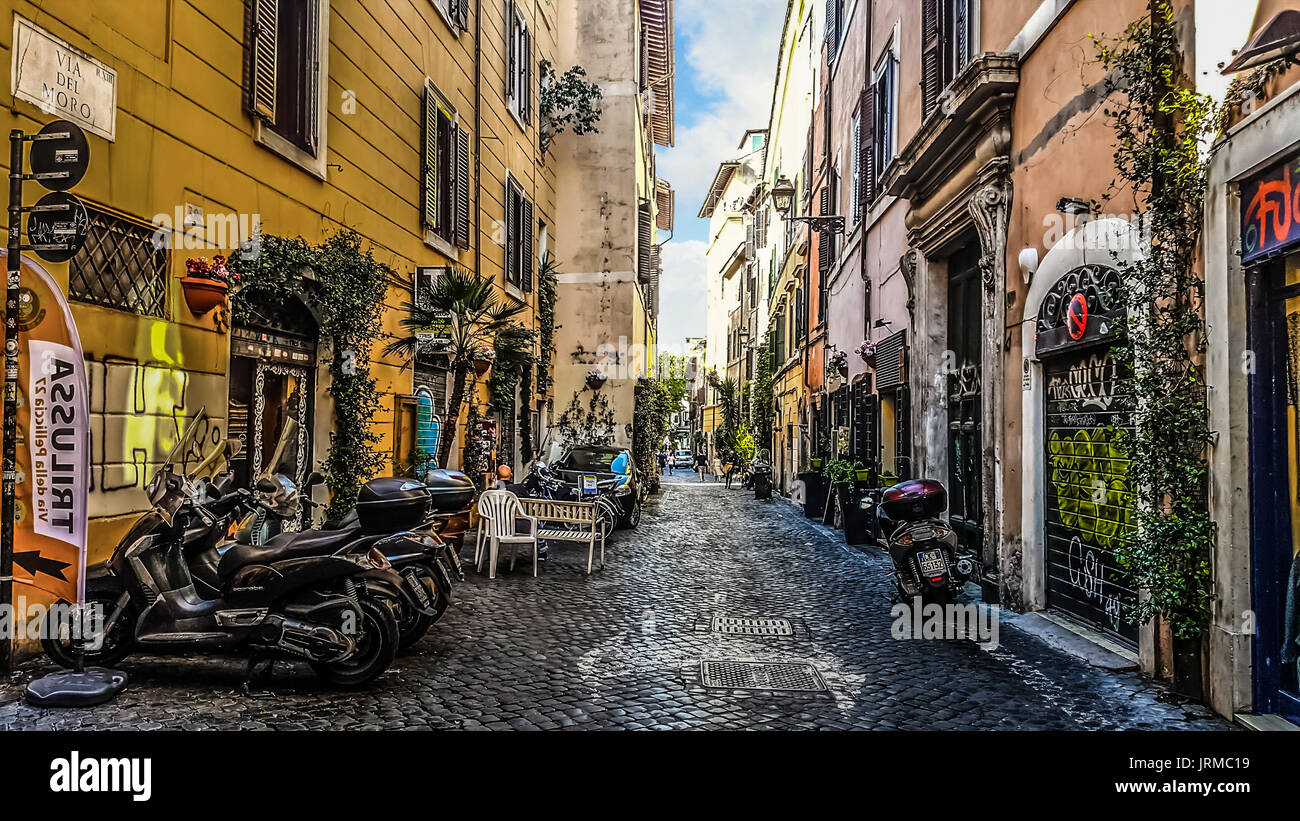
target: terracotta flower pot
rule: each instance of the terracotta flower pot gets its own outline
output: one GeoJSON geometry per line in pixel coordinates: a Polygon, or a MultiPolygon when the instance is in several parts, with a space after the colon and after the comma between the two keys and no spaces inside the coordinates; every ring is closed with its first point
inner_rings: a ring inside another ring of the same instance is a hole
{"type": "Polygon", "coordinates": [[[475,359],[473,362],[473,367],[477,376],[482,376],[490,369],[493,364],[491,360],[481,359],[475,359]]]}
{"type": "Polygon", "coordinates": [[[229,283],[202,277],[183,277],[181,281],[183,294],[188,307],[195,316],[203,316],[215,307],[223,303],[229,292],[229,283]]]}

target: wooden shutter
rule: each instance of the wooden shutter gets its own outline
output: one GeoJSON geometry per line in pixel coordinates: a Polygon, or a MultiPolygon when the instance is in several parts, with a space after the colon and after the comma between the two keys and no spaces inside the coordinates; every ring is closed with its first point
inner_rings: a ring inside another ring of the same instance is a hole
{"type": "Polygon", "coordinates": [[[247,106],[251,114],[272,124],[276,122],[276,87],[278,0],[246,0],[246,70],[247,106]]]}
{"type": "Polygon", "coordinates": [[[522,53],[520,58],[522,62],[521,80],[522,85],[521,94],[521,118],[525,124],[529,124],[531,120],[531,114],[533,94],[533,83],[532,36],[531,31],[525,28],[522,33],[522,53]]]}
{"type": "Polygon", "coordinates": [[[437,223],[438,206],[437,173],[438,162],[437,149],[437,132],[438,114],[437,101],[432,89],[426,85],[424,92],[422,180],[423,195],[422,206],[422,225],[435,229],[439,227],[437,223]]]}
{"type": "Polygon", "coordinates": [[[456,127],[456,155],[455,172],[456,178],[455,227],[455,241],[458,246],[466,249],[470,248],[470,206],[471,164],[470,159],[471,145],[470,136],[464,128],[456,127]]]}
{"type": "Polygon", "coordinates": [[[756,257],[756,233],[755,224],[752,217],[746,219],[745,223],[746,233],[745,256],[745,261],[753,261],[756,257]]]}
{"type": "Polygon", "coordinates": [[[506,0],[504,25],[503,26],[507,41],[507,69],[506,73],[507,99],[514,99],[516,94],[517,72],[517,48],[518,44],[515,23],[516,19],[513,0],[506,0]]]}
{"type": "Polygon", "coordinates": [[[532,202],[526,199],[521,199],[521,247],[520,254],[522,290],[531,292],[533,283],[534,245],[534,206],[532,202]]]}
{"type": "MultiPolygon", "coordinates": [[[[830,233],[822,230],[819,234],[819,267],[824,289],[831,265],[830,244],[830,233]]],[[[828,215],[830,211],[831,194],[829,186],[822,188],[820,206],[820,215],[828,215]]]]}
{"type": "Polygon", "coordinates": [[[858,190],[858,206],[864,214],[876,197],[876,170],[874,161],[876,125],[877,117],[875,87],[869,83],[862,93],[859,141],[857,147],[861,179],[858,190]]]}
{"type": "Polygon", "coordinates": [[[509,178],[505,185],[506,217],[506,236],[504,261],[505,281],[519,285],[519,267],[518,262],[520,238],[517,223],[518,216],[517,197],[509,178]]]}
{"type": "Polygon", "coordinates": [[[828,50],[829,60],[833,62],[836,58],[839,36],[839,6],[840,0],[827,0],[826,7],[826,39],[828,50]]]}
{"type": "Polygon", "coordinates": [[[942,89],[942,45],[940,14],[941,10],[941,0],[922,0],[922,25],[921,76],[923,111],[923,116],[928,115],[935,107],[942,89]]]}
{"type": "Polygon", "coordinates": [[[469,10],[469,0],[451,0],[453,7],[453,14],[456,24],[463,30],[468,30],[469,10]]]}
{"type": "Polygon", "coordinates": [[[306,96],[303,107],[305,118],[303,132],[306,151],[314,156],[318,147],[318,129],[320,90],[320,84],[328,80],[321,77],[319,60],[320,48],[319,37],[320,31],[319,20],[320,6],[315,2],[308,2],[306,16],[306,66],[308,70],[308,83],[303,92],[306,96]]]}
{"type": "Polygon", "coordinates": [[[970,13],[969,0],[953,0],[953,18],[952,23],[953,29],[950,35],[952,41],[954,54],[952,64],[953,79],[967,63],[970,57],[969,26],[970,13]]]}
{"type": "Polygon", "coordinates": [[[756,249],[764,249],[767,245],[767,218],[769,213],[765,208],[755,216],[755,245],[756,249]]]}
{"type": "Polygon", "coordinates": [[[648,204],[642,203],[638,211],[638,279],[643,284],[649,283],[652,265],[653,232],[652,227],[652,213],[648,204]]]}

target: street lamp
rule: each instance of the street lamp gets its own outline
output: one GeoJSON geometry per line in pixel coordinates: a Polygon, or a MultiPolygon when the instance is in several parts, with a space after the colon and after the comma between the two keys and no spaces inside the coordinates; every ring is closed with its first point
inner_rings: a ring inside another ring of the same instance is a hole
{"type": "Polygon", "coordinates": [[[842,234],[846,232],[846,221],[843,216],[833,215],[811,216],[790,216],[790,212],[796,192],[793,183],[786,177],[782,175],[773,186],[770,193],[775,209],[779,212],[784,220],[809,223],[810,229],[819,233],[828,233],[842,234]]]}

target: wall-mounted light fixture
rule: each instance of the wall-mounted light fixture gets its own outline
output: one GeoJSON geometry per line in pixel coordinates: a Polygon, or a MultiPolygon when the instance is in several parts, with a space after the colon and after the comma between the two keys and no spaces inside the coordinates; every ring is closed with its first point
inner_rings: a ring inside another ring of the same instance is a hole
{"type": "Polygon", "coordinates": [[[1027,247],[1021,251],[1018,258],[1019,264],[1025,284],[1029,284],[1033,276],[1036,272],[1040,264],[1039,255],[1037,249],[1032,247],[1027,247]]]}
{"type": "Polygon", "coordinates": [[[781,215],[783,220],[808,223],[811,229],[819,233],[828,233],[842,234],[846,232],[846,219],[842,216],[834,215],[812,216],[789,216],[796,192],[793,184],[787,177],[783,176],[774,184],[770,193],[774,207],[781,215]]]}

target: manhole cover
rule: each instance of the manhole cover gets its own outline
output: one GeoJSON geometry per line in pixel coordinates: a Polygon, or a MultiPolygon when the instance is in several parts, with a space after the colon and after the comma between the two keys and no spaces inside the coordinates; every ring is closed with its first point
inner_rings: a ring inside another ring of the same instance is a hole
{"type": "Polygon", "coordinates": [[[711,623],[711,631],[716,633],[746,635],[792,636],[794,632],[793,625],[790,620],[781,618],[738,618],[714,616],[711,623]]]}
{"type": "Polygon", "coordinates": [[[705,688],[819,692],[826,691],[827,687],[818,672],[811,664],[799,662],[705,661],[700,662],[701,683],[705,688]]]}

